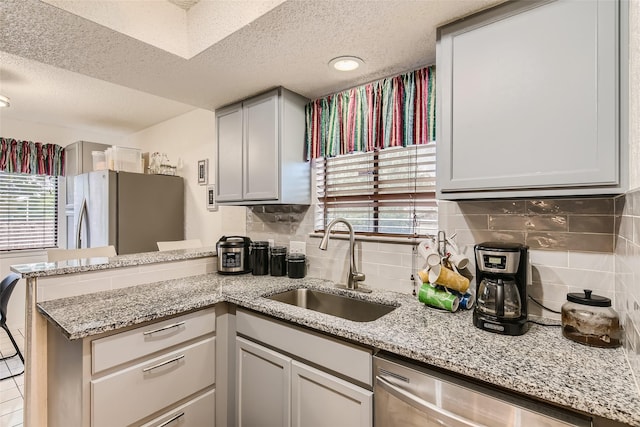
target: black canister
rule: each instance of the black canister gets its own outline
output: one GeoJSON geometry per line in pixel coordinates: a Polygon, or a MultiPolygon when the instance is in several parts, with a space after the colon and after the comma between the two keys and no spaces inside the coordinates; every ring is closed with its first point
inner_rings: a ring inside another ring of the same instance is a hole
{"type": "Polygon", "coordinates": [[[265,241],[256,241],[251,243],[250,250],[250,254],[252,273],[254,275],[265,275],[269,274],[269,243],[265,241]]]}
{"type": "Polygon", "coordinates": [[[287,275],[287,247],[283,246],[275,246],[271,248],[270,265],[270,272],[271,276],[283,276],[287,275]]]}
{"type": "Polygon", "coordinates": [[[303,254],[290,254],[287,260],[288,278],[304,278],[306,274],[306,256],[303,254]]]}

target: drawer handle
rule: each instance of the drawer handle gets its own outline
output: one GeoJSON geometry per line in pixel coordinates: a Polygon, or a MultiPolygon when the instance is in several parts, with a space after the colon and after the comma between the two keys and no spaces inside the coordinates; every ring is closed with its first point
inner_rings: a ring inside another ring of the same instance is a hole
{"type": "Polygon", "coordinates": [[[155,333],[178,327],[185,324],[185,321],[181,321],[158,329],[143,332],[143,335],[148,336],[146,335],[151,335],[155,333]]]}
{"type": "Polygon", "coordinates": [[[159,425],[156,427],[165,427],[171,423],[177,420],[186,414],[183,412],[181,412],[170,419],[159,425]]]}
{"type": "Polygon", "coordinates": [[[146,373],[171,363],[176,362],[184,358],[185,356],[186,355],[182,354],[175,357],[159,363],[153,366],[148,367],[141,370],[145,373],[146,373]]]}

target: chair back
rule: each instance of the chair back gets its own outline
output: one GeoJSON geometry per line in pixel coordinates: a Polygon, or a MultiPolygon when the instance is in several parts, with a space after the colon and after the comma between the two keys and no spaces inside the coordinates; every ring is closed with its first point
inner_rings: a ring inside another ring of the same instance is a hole
{"type": "Polygon", "coordinates": [[[11,273],[3,279],[0,283],[0,324],[6,324],[6,316],[8,303],[13,290],[21,277],[19,274],[11,273]]]}
{"type": "Polygon", "coordinates": [[[193,248],[202,247],[202,243],[201,243],[200,239],[189,239],[191,240],[169,241],[161,241],[157,242],[157,244],[159,251],[164,251],[180,249],[186,249],[193,248]]]}
{"type": "Polygon", "coordinates": [[[47,251],[48,262],[54,262],[75,259],[102,257],[112,257],[117,255],[114,246],[105,246],[101,247],[88,248],[76,249],[51,249],[47,251]]]}

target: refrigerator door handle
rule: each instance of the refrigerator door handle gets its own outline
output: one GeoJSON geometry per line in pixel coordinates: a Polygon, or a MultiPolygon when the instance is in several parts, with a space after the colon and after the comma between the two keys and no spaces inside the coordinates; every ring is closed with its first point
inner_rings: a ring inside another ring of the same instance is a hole
{"type": "Polygon", "coordinates": [[[81,229],[84,219],[84,218],[87,214],[87,202],[86,197],[84,197],[82,202],[78,218],[78,221],[76,227],[76,249],[81,249],[81,229]]]}

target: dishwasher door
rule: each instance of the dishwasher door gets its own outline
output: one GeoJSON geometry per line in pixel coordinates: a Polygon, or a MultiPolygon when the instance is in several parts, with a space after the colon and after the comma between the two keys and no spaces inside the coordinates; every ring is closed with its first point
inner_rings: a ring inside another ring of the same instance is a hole
{"type": "Polygon", "coordinates": [[[458,378],[389,357],[379,355],[374,357],[375,384],[374,389],[374,426],[379,427],[549,427],[562,427],[571,426],[590,427],[592,424],[590,419],[550,406],[524,400],[489,388],[467,383],[458,378]]]}

